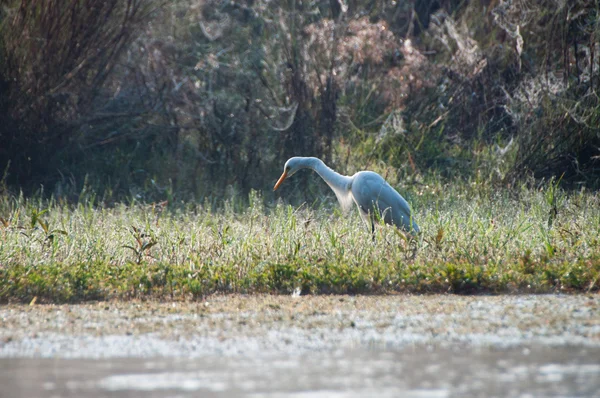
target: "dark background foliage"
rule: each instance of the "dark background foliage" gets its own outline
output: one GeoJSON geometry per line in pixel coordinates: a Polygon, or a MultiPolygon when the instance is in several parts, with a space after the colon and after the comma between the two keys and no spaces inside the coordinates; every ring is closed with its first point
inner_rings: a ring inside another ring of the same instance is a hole
{"type": "MultiPolygon", "coordinates": [[[[409,189],[433,178],[474,180],[491,185],[508,186],[524,178],[545,179],[562,176],[564,186],[598,188],[600,172],[598,7],[595,1],[480,0],[476,1],[264,1],[180,0],[169,2],[146,0],[2,0],[0,15],[0,168],[4,171],[1,189],[31,193],[39,191],[72,201],[91,188],[103,201],[180,199],[207,200],[215,205],[223,196],[244,198],[252,189],[264,191],[266,199],[288,156],[319,156],[344,174],[370,167],[409,189]]],[[[314,202],[323,188],[305,172],[284,187],[287,197],[314,202]]]]}

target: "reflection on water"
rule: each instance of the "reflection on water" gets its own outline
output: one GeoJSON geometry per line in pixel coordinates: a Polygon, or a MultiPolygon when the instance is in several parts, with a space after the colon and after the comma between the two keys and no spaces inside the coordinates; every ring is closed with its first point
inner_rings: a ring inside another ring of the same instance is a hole
{"type": "Polygon", "coordinates": [[[166,358],[85,360],[77,359],[24,359],[6,358],[0,359],[0,396],[13,397],[166,397],[250,397],[285,398],[424,397],[437,397],[494,396],[502,397],[595,396],[600,390],[600,349],[570,347],[553,348],[545,347],[526,349],[449,349],[414,347],[391,352],[370,350],[323,352],[284,357],[271,355],[235,358],[212,357],[189,359],[166,358]]]}

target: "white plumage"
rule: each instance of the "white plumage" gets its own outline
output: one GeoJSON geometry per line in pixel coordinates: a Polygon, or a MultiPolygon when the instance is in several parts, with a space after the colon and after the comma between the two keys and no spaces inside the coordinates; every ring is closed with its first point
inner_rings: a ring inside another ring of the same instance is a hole
{"type": "Polygon", "coordinates": [[[352,207],[352,203],[355,203],[361,216],[373,232],[376,220],[379,216],[386,223],[397,227],[407,232],[414,233],[420,232],[419,226],[412,218],[410,207],[406,200],[377,173],[370,171],[362,171],[350,176],[344,176],[336,172],[324,164],[320,159],[312,157],[292,157],[286,162],[283,173],[275,185],[274,190],[278,188],[284,180],[303,168],[309,168],[318,173],[334,192],[343,209],[347,211],[352,207]]]}

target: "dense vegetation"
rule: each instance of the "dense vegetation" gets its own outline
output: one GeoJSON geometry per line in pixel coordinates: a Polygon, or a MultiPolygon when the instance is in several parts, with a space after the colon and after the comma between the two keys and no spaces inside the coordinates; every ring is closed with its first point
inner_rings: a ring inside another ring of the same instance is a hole
{"type": "Polygon", "coordinates": [[[600,6],[593,0],[417,0],[397,1],[337,0],[235,1],[213,0],[0,0],[0,301],[32,299],[59,301],[117,297],[199,297],[214,292],[430,292],[597,291],[600,272],[600,210],[596,190],[600,185],[600,6]],[[309,172],[298,173],[275,194],[271,190],[287,158],[295,155],[320,157],[345,175],[365,168],[379,172],[412,203],[424,232],[414,240],[384,227],[373,245],[357,219],[342,219],[325,184],[309,172]]]}
{"type": "MultiPolygon", "coordinates": [[[[14,193],[39,191],[76,201],[85,183],[110,203],[133,197],[146,200],[187,199],[221,201],[222,197],[247,196],[251,189],[265,190],[265,200],[273,199],[267,191],[290,155],[315,155],[347,174],[361,168],[387,168],[411,190],[433,178],[475,180],[506,188],[533,175],[537,180],[563,176],[562,183],[570,187],[598,187],[600,135],[598,5],[592,0],[563,1],[485,0],[462,2],[449,0],[397,1],[256,1],[182,0],[163,2],[152,0],[47,0],[3,0],[0,15],[0,167],[4,172],[4,186],[14,193]]],[[[323,186],[297,178],[296,201],[314,201],[323,186]]]]}
{"type": "Polygon", "coordinates": [[[257,193],[250,194],[250,207],[227,201],[221,212],[211,212],[210,207],[188,204],[176,209],[152,205],[121,205],[109,208],[93,206],[90,201],[72,205],[21,198],[5,199],[0,202],[0,212],[10,215],[0,226],[0,302],[13,301],[64,302],[95,299],[157,298],[182,300],[201,297],[216,292],[305,294],[334,293],[386,293],[401,292],[500,293],[597,292],[600,285],[600,197],[584,192],[569,195],[552,184],[539,192],[523,186],[510,192],[487,192],[476,185],[457,188],[438,186],[425,187],[413,200],[422,232],[413,242],[393,227],[378,227],[375,243],[357,213],[348,218],[326,206],[315,210],[282,204],[266,208],[257,193]]]}

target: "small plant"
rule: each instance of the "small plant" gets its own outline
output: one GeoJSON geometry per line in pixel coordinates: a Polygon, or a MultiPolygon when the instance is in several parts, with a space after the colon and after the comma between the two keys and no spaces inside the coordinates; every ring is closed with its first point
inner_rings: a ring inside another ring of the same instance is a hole
{"type": "Polygon", "coordinates": [[[144,256],[147,255],[149,250],[158,243],[154,237],[145,233],[141,230],[132,225],[130,232],[135,241],[135,246],[128,245],[124,245],[123,247],[129,249],[135,253],[136,259],[136,264],[141,264],[144,256]]]}
{"type": "Polygon", "coordinates": [[[444,228],[440,226],[434,240],[435,244],[435,246],[438,251],[441,250],[442,244],[442,242],[444,238],[444,228]]]}
{"type": "Polygon", "coordinates": [[[562,204],[564,200],[564,194],[559,187],[562,179],[564,175],[564,172],[557,181],[553,176],[550,180],[547,188],[545,191],[545,199],[550,208],[547,223],[550,229],[558,215],[559,209],[562,204]]]}
{"type": "MultiPolygon", "coordinates": [[[[53,242],[57,234],[66,236],[69,234],[67,232],[61,229],[51,229],[48,222],[43,220],[42,216],[47,213],[48,213],[49,209],[45,209],[40,211],[36,209],[32,209],[30,217],[30,230],[33,231],[37,230],[36,225],[39,225],[42,231],[44,236],[43,241],[50,244],[53,242]]],[[[33,236],[25,232],[20,232],[29,238],[33,236]]]]}

